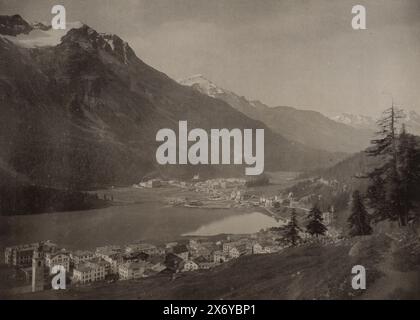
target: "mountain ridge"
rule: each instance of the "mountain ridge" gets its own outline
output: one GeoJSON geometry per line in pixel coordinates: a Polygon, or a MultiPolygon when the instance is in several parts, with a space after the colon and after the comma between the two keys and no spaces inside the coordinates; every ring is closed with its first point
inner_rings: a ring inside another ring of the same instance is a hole
{"type": "Polygon", "coordinates": [[[243,173],[243,168],[238,166],[157,166],[155,159],[155,152],[158,144],[155,140],[157,131],[163,128],[177,129],[179,120],[187,120],[190,128],[265,128],[266,155],[265,166],[267,170],[301,170],[331,165],[343,158],[343,154],[326,152],[291,141],[272,131],[260,121],[252,119],[234,109],[228,104],[181,85],[171,79],[165,74],[147,65],[138,57],[128,44],[116,35],[102,34],[85,25],[67,31],[58,44],[30,47],[21,44],[21,40],[0,35],[0,93],[2,97],[0,106],[4,116],[0,121],[0,144],[4,147],[0,153],[1,158],[34,183],[62,188],[87,189],[113,185],[125,185],[140,181],[145,174],[156,171],[163,175],[175,176],[187,178],[198,172],[204,176],[225,175],[237,175],[243,173]],[[224,115],[215,119],[214,114],[224,115]]]}
{"type": "Polygon", "coordinates": [[[349,126],[339,123],[328,118],[317,111],[307,110],[302,110],[294,107],[284,106],[270,107],[257,100],[251,101],[231,91],[221,88],[211,81],[200,75],[196,75],[188,78],[179,80],[182,85],[188,86],[204,94],[223,100],[237,110],[254,119],[262,121],[272,130],[290,140],[319,149],[326,150],[330,152],[345,152],[349,153],[361,151],[367,146],[372,133],[367,130],[357,130],[349,126]]]}
{"type": "MultiPolygon", "coordinates": [[[[346,124],[353,127],[357,129],[370,130],[374,133],[377,129],[377,118],[368,116],[351,114],[352,113],[345,113],[331,118],[335,121],[346,124]]],[[[420,135],[420,115],[416,111],[412,110],[402,110],[403,114],[403,117],[400,121],[400,125],[405,124],[407,131],[415,135],[420,135]]]]}

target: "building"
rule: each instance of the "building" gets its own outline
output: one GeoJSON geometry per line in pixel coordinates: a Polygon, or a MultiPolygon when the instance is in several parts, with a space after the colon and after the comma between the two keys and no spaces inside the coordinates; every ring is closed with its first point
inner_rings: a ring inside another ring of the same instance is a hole
{"type": "Polygon", "coordinates": [[[174,247],[172,253],[176,255],[185,261],[187,261],[189,257],[189,251],[186,245],[178,245],[174,247]]]}
{"type": "Polygon", "coordinates": [[[68,273],[70,269],[70,255],[64,250],[60,250],[62,251],[52,252],[47,252],[45,255],[45,265],[51,270],[54,266],[59,265],[63,266],[68,273]]]}
{"type": "Polygon", "coordinates": [[[90,251],[86,251],[78,250],[70,254],[71,260],[73,261],[74,265],[78,265],[82,263],[86,262],[95,258],[95,254],[92,252],[90,251]]]}
{"type": "Polygon", "coordinates": [[[146,187],[151,188],[156,188],[161,186],[161,181],[157,179],[152,179],[148,181],[147,180],[146,187]]]}
{"type": "Polygon", "coordinates": [[[250,254],[252,251],[252,246],[251,242],[247,241],[245,239],[241,240],[232,242],[227,242],[223,244],[223,252],[228,254],[231,258],[237,258],[241,256],[246,254],[250,254]]]}
{"type": "Polygon", "coordinates": [[[207,270],[214,267],[216,265],[214,261],[208,259],[205,257],[201,256],[195,259],[194,258],[194,262],[198,265],[198,268],[203,270],[207,270]]]}
{"type": "Polygon", "coordinates": [[[165,256],[165,260],[164,263],[166,267],[170,272],[174,272],[175,273],[180,271],[184,268],[183,267],[184,260],[178,256],[172,253],[170,253],[165,256]]]}
{"type": "Polygon", "coordinates": [[[256,243],[253,245],[252,252],[254,254],[264,254],[265,252],[264,248],[261,243],[256,243]]]}
{"type": "Polygon", "coordinates": [[[33,253],[32,264],[32,292],[36,292],[43,291],[44,289],[45,268],[44,267],[44,256],[41,248],[40,250],[36,249],[33,253]]]}
{"type": "Polygon", "coordinates": [[[196,262],[192,260],[189,260],[185,262],[182,270],[183,272],[194,271],[199,269],[199,265],[196,262]]]}
{"type": "Polygon", "coordinates": [[[111,252],[109,253],[103,252],[101,253],[97,253],[97,257],[101,258],[102,259],[106,262],[107,262],[108,266],[106,269],[106,273],[109,274],[118,274],[118,268],[119,264],[123,262],[122,254],[117,252],[111,252]]]}
{"type": "Polygon", "coordinates": [[[226,262],[230,260],[230,257],[228,253],[223,251],[217,251],[213,252],[213,262],[216,264],[220,264],[226,262]]]}
{"type": "Polygon", "coordinates": [[[322,215],[323,221],[326,226],[328,226],[332,223],[333,219],[333,217],[334,213],[329,211],[325,212],[323,212],[322,215]]]}
{"type": "Polygon", "coordinates": [[[209,260],[212,260],[213,256],[213,252],[219,249],[219,248],[215,243],[211,242],[202,242],[195,240],[190,240],[189,247],[191,256],[196,258],[200,256],[202,256],[209,260]]]}
{"type": "Polygon", "coordinates": [[[231,249],[232,249],[237,245],[241,243],[238,241],[233,241],[231,242],[227,242],[223,243],[222,249],[223,247],[223,252],[228,253],[229,253],[231,249]]]}
{"type": "Polygon", "coordinates": [[[238,244],[229,251],[229,253],[230,257],[235,259],[238,258],[243,255],[249,254],[249,251],[246,245],[247,244],[238,244]]]}
{"type": "Polygon", "coordinates": [[[105,247],[101,247],[97,248],[95,253],[97,257],[107,262],[106,273],[109,274],[118,274],[118,265],[123,262],[123,250],[118,246],[107,246],[105,247]]]}
{"type": "Polygon", "coordinates": [[[198,239],[190,239],[189,242],[188,246],[189,244],[190,249],[195,250],[197,250],[201,245],[201,241],[198,239]]]}
{"type": "Polygon", "coordinates": [[[273,253],[281,251],[283,248],[283,247],[277,244],[275,244],[271,242],[260,241],[260,242],[255,243],[252,248],[252,253],[255,254],[262,254],[273,253]]]}
{"type": "Polygon", "coordinates": [[[38,250],[41,246],[43,247],[42,252],[51,252],[56,251],[57,245],[48,240],[49,241],[27,244],[20,245],[8,247],[5,248],[5,263],[10,265],[23,268],[32,266],[32,261],[33,255],[35,250],[38,250]]]}
{"type": "Polygon", "coordinates": [[[127,253],[122,255],[122,262],[133,262],[143,260],[141,261],[146,261],[148,260],[150,256],[147,254],[143,252],[137,252],[133,253],[127,253]]]}
{"type": "Polygon", "coordinates": [[[29,244],[27,245],[17,246],[13,247],[9,247],[5,249],[5,263],[9,265],[12,265],[18,267],[26,267],[32,265],[32,260],[34,252],[38,247],[38,244],[29,244]]]}
{"type": "Polygon", "coordinates": [[[145,254],[152,255],[159,254],[160,252],[160,250],[154,245],[146,243],[138,243],[134,244],[131,244],[126,246],[125,250],[127,253],[142,252],[147,253],[145,254]]]}
{"type": "Polygon", "coordinates": [[[119,266],[119,276],[121,280],[127,280],[138,279],[142,277],[145,272],[147,264],[145,261],[140,261],[136,262],[128,262],[124,263],[119,266]]]}
{"type": "Polygon", "coordinates": [[[104,280],[106,275],[106,268],[104,263],[98,262],[88,262],[90,261],[79,264],[73,271],[73,283],[85,284],[94,282],[104,280]]]}
{"type": "Polygon", "coordinates": [[[109,245],[105,246],[97,247],[95,251],[96,253],[107,252],[121,252],[123,251],[121,247],[122,246],[114,245],[109,245]]]}

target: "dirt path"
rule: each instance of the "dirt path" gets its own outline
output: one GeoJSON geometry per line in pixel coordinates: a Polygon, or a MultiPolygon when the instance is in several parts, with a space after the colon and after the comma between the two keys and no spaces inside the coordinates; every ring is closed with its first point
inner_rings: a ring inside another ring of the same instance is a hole
{"type": "Polygon", "coordinates": [[[406,297],[413,297],[413,294],[417,292],[420,299],[420,272],[416,271],[404,272],[396,270],[395,265],[394,255],[400,248],[398,240],[389,236],[392,241],[389,250],[383,253],[383,260],[377,264],[377,269],[384,275],[377,280],[374,284],[367,288],[367,292],[363,295],[363,299],[403,299],[406,297]]]}

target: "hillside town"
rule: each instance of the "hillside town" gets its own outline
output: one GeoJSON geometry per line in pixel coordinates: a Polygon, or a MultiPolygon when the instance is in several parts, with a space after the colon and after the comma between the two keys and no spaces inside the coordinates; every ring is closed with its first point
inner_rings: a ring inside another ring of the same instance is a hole
{"type": "MultiPolygon", "coordinates": [[[[136,242],[125,245],[110,245],[98,247],[91,251],[87,250],[67,250],[48,240],[34,243],[17,245],[5,248],[4,257],[6,264],[14,269],[16,273],[24,274],[24,282],[12,289],[12,293],[21,293],[36,292],[51,289],[51,280],[54,275],[52,271],[54,266],[62,266],[66,271],[66,284],[72,286],[85,286],[97,282],[112,283],[116,281],[135,280],[155,276],[159,274],[171,274],[173,278],[178,274],[186,272],[205,271],[246,255],[267,254],[279,252],[290,245],[281,241],[278,228],[271,228],[254,234],[240,235],[231,235],[215,237],[195,237],[175,242],[170,242],[160,245],[142,242],[136,242]]],[[[301,238],[309,241],[310,237],[307,233],[301,232],[301,238]]]]}
{"type": "MultiPolygon", "coordinates": [[[[295,200],[292,193],[284,194],[265,193],[264,188],[253,189],[247,188],[245,179],[227,178],[201,180],[198,174],[190,181],[151,179],[132,186],[135,188],[158,188],[163,191],[168,187],[175,187],[179,190],[186,190],[191,197],[164,199],[169,206],[204,208],[237,208],[250,207],[255,208],[281,222],[280,226],[263,230],[256,233],[212,236],[207,237],[193,236],[184,236],[180,241],[156,244],[139,241],[123,245],[108,245],[88,250],[68,250],[49,240],[6,247],[4,254],[5,264],[15,270],[15,277],[24,280],[12,289],[12,293],[34,292],[51,289],[51,282],[54,266],[62,266],[66,272],[66,284],[72,286],[84,286],[99,282],[112,283],[116,281],[135,280],[155,276],[159,274],[169,274],[175,277],[180,273],[202,271],[208,270],[246,255],[267,254],[278,252],[291,245],[282,240],[282,226],[286,225],[290,220],[287,213],[293,209],[298,211],[302,217],[306,215],[308,210],[295,200]]],[[[334,218],[334,209],[322,213],[322,218],[328,229],[322,241],[340,241],[340,235],[331,224],[334,218]]],[[[312,241],[313,237],[303,231],[299,231],[300,245],[312,241]]]]}
{"type": "Polygon", "coordinates": [[[73,285],[83,285],[100,281],[131,280],[149,277],[162,272],[174,274],[184,272],[209,269],[228,261],[238,258],[243,255],[268,253],[280,251],[283,247],[276,242],[276,232],[266,231],[259,234],[248,236],[229,236],[222,240],[214,241],[206,239],[193,239],[180,242],[171,242],[161,246],[148,243],[139,242],[121,246],[112,245],[99,247],[92,251],[82,250],[71,251],[60,247],[51,241],[44,241],[7,247],[4,253],[5,263],[25,275],[27,284],[21,288],[17,288],[18,292],[40,291],[48,287],[48,280],[54,266],[62,266],[66,271],[69,282],[73,285]]]}

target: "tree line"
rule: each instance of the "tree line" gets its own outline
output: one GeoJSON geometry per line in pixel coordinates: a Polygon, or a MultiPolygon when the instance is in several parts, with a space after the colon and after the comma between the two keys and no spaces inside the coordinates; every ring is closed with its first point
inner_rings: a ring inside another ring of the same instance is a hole
{"type": "MultiPolygon", "coordinates": [[[[418,207],[420,200],[420,138],[410,134],[404,124],[399,125],[404,116],[403,111],[393,106],[385,111],[378,122],[379,130],[377,134],[377,138],[371,141],[371,145],[366,151],[367,155],[378,160],[379,165],[362,177],[368,179],[368,186],[365,194],[357,190],[353,191],[350,203],[350,215],[347,221],[349,226],[349,236],[356,236],[372,234],[372,224],[382,221],[397,222],[401,228],[415,223],[420,217],[420,211],[418,207]]],[[[316,203],[308,213],[308,222],[306,226],[306,232],[317,237],[326,233],[327,229],[323,222],[322,213],[316,203]]],[[[296,219],[296,211],[292,210],[290,220],[284,228],[283,240],[294,246],[301,240],[299,234],[301,230],[296,219]]]]}
{"type": "Polygon", "coordinates": [[[405,125],[398,126],[404,116],[403,111],[392,105],[390,109],[385,110],[381,118],[378,122],[379,131],[377,133],[377,138],[371,141],[371,145],[366,151],[368,156],[377,159],[380,164],[363,177],[370,181],[367,190],[364,196],[358,189],[353,192],[351,203],[351,214],[348,220],[351,235],[366,235],[372,232],[371,223],[376,223],[382,221],[396,221],[400,227],[404,227],[415,222],[419,217],[417,205],[420,199],[420,151],[419,138],[407,132],[405,125]]]}

